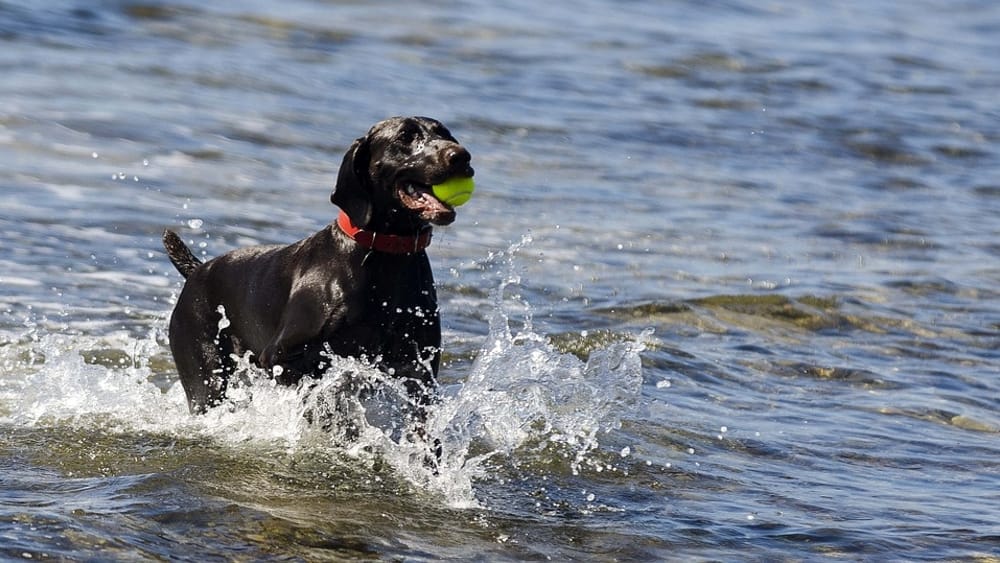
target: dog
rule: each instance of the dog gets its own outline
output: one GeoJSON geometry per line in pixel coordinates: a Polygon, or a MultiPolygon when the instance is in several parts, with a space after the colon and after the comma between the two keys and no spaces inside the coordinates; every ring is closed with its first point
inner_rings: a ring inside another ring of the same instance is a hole
{"type": "Polygon", "coordinates": [[[430,243],[432,227],[452,224],[456,217],[455,209],[434,197],[431,187],[451,179],[472,177],[471,156],[442,123],[427,117],[393,117],[377,123],[362,137],[355,140],[344,156],[330,200],[341,209],[336,219],[320,231],[293,244],[241,248],[202,263],[174,232],[165,230],[162,241],[172,263],[185,279],[169,323],[169,344],[191,412],[202,413],[223,403],[238,358],[250,353],[250,360],[284,385],[294,385],[304,377],[319,377],[331,354],[362,359],[394,377],[401,378],[417,409],[409,415],[419,422],[434,397],[441,354],[440,320],[432,270],[425,250],[430,243]]]}

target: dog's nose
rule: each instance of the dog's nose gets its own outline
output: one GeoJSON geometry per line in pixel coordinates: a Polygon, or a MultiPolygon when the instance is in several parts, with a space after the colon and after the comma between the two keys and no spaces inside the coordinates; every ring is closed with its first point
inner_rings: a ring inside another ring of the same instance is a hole
{"type": "Polygon", "coordinates": [[[447,165],[451,167],[470,164],[471,159],[471,155],[465,148],[460,145],[452,145],[445,149],[443,156],[447,165]]]}

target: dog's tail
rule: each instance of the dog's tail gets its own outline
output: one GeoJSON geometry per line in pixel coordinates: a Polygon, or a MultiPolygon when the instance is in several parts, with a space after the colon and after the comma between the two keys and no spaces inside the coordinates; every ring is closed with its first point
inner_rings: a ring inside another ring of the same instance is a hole
{"type": "Polygon", "coordinates": [[[171,261],[184,278],[187,278],[203,262],[195,256],[188,247],[176,233],[170,230],[165,230],[162,238],[163,244],[171,261]]]}

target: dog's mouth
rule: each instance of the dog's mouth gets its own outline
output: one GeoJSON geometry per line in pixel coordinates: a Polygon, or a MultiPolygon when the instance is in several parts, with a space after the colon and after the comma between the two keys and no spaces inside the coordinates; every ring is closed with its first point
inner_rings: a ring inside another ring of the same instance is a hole
{"type": "Polygon", "coordinates": [[[444,203],[434,196],[431,186],[411,180],[405,180],[398,185],[397,190],[398,197],[403,206],[417,214],[423,220],[436,225],[447,225],[455,221],[456,213],[454,208],[444,203]]]}

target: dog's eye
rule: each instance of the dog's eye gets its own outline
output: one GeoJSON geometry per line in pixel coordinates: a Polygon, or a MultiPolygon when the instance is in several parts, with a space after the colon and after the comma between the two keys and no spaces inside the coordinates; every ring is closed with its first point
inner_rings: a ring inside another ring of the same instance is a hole
{"type": "Polygon", "coordinates": [[[441,124],[436,124],[432,129],[432,134],[439,138],[448,140],[455,141],[449,130],[441,124]]]}

